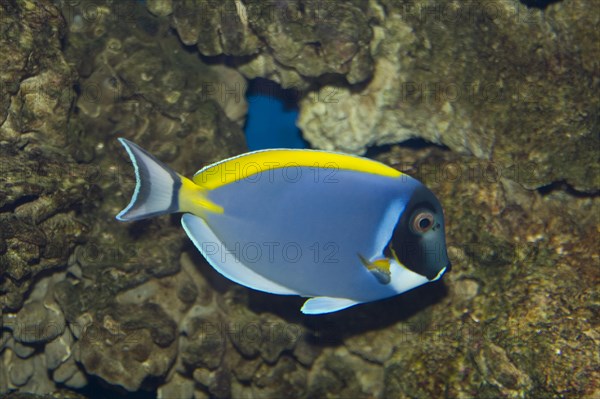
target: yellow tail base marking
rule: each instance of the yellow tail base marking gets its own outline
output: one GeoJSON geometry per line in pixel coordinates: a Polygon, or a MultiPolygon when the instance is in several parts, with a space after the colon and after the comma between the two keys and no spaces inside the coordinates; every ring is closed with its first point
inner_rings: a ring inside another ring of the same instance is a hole
{"type": "MultiPolygon", "coordinates": [[[[376,161],[352,155],[311,150],[263,150],[228,159],[208,167],[195,175],[193,179],[194,183],[206,189],[213,189],[230,183],[248,178],[263,172],[271,173],[278,169],[304,167],[319,169],[348,170],[361,172],[390,177],[398,177],[403,174],[397,170],[376,161]]],[[[335,172],[330,176],[335,179],[335,172]]]]}
{"type": "Polygon", "coordinates": [[[224,212],[223,208],[209,200],[206,196],[206,189],[199,186],[190,180],[180,175],[182,184],[179,193],[179,211],[190,213],[201,216],[207,212],[220,213],[224,212]]]}

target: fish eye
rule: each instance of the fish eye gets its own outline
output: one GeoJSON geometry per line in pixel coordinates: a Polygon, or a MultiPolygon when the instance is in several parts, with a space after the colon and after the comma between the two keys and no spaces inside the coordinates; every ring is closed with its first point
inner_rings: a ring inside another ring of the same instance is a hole
{"type": "Polygon", "coordinates": [[[415,213],[415,215],[412,220],[411,226],[413,231],[414,232],[422,234],[430,230],[434,225],[434,217],[432,213],[424,210],[415,213]]]}

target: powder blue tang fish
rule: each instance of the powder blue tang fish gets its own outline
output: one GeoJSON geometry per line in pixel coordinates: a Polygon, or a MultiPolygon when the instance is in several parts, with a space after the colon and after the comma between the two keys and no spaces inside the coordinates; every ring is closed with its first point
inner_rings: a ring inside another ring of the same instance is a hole
{"type": "Polygon", "coordinates": [[[388,166],[366,158],[324,151],[276,149],[251,152],[210,165],[197,172],[191,180],[175,172],[136,144],[120,138],[135,168],[136,186],[130,204],[116,216],[119,221],[131,221],[181,211],[183,228],[198,249],[212,266],[225,277],[247,287],[274,294],[309,297],[300,310],[308,315],[333,312],[355,305],[397,295],[429,282],[437,280],[451,267],[446,250],[443,211],[435,195],[418,181],[388,166]]]}

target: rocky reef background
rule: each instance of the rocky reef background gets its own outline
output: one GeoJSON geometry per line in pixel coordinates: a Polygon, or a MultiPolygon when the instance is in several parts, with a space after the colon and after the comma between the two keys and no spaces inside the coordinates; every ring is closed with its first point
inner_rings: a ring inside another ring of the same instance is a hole
{"type": "Polygon", "coordinates": [[[530,1],[450,2],[381,0],[327,1],[151,1],[142,2],[13,0],[0,2],[0,393],[15,397],[25,392],[56,397],[118,396],[134,392],[162,398],[278,398],[282,397],[421,398],[526,398],[600,397],[599,260],[600,131],[599,126],[600,14],[593,3],[581,1],[530,1]],[[247,79],[266,78],[298,91],[303,135],[314,147],[362,154],[368,148],[410,140],[413,145],[383,146],[367,154],[423,180],[439,197],[445,209],[452,270],[439,282],[391,299],[326,316],[305,317],[298,311],[303,299],[260,294],[228,282],[210,268],[185,237],[177,216],[119,225],[113,216],[127,203],[134,184],[133,172],[115,137],[131,138],[187,176],[202,166],[246,150],[242,129],[246,111],[244,95],[247,79]]]}

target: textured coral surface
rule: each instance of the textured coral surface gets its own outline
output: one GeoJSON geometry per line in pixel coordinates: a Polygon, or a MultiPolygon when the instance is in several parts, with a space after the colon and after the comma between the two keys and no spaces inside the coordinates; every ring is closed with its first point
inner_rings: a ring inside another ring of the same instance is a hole
{"type": "Polygon", "coordinates": [[[600,198],[598,111],[600,15],[592,3],[576,0],[538,3],[503,0],[482,3],[384,0],[291,1],[230,0],[89,2],[26,0],[0,3],[0,395],[81,398],[91,393],[105,397],[214,398],[600,398],[599,256],[600,198]],[[316,148],[366,154],[423,181],[440,199],[446,213],[448,250],[454,268],[440,281],[390,299],[323,316],[304,316],[298,311],[304,299],[264,294],[231,283],[210,267],[185,236],[176,215],[127,224],[118,223],[113,216],[127,204],[134,187],[134,172],[116,137],[130,138],[188,177],[202,166],[245,151],[246,79],[266,78],[299,92],[302,134],[316,148]]]}

